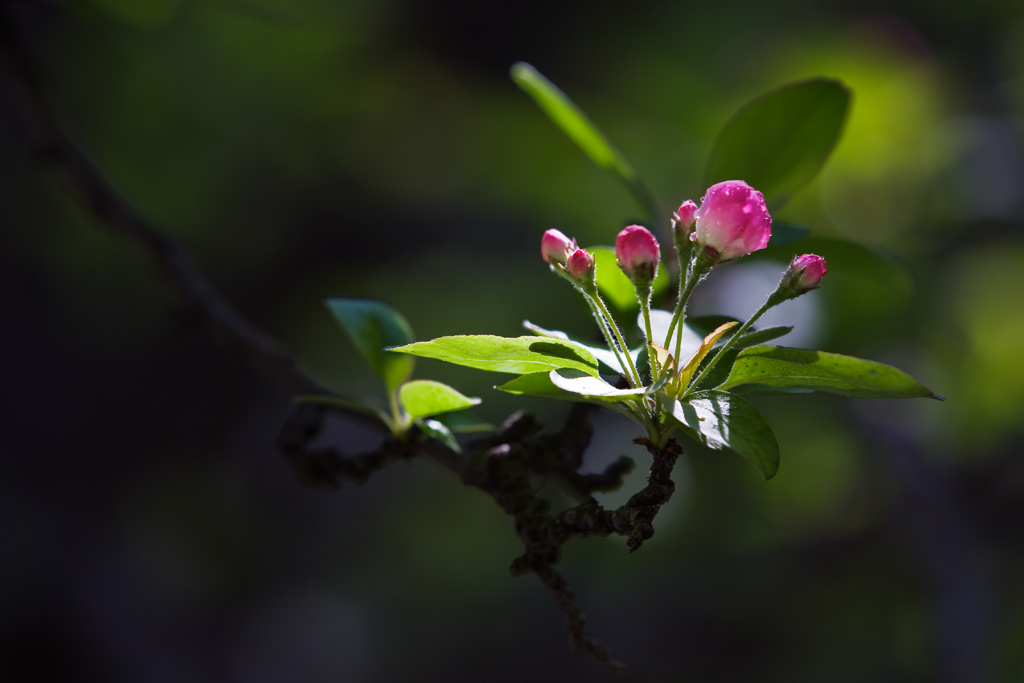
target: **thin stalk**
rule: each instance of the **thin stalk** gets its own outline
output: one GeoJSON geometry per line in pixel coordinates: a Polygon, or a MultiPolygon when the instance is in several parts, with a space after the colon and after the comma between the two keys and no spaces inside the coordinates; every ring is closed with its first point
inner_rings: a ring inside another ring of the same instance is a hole
{"type": "MultiPolygon", "coordinates": [[[[581,290],[586,301],[602,332],[607,344],[614,355],[623,372],[632,383],[632,379],[628,375],[627,367],[629,367],[623,358],[618,345],[609,330],[609,324],[590,296],[585,291],[581,290]]],[[[629,358],[628,349],[622,348],[622,352],[629,358]]]]}
{"type": "Polygon", "coordinates": [[[638,297],[644,321],[648,351],[649,365],[651,369],[651,379],[652,383],[655,381],[660,373],[660,368],[657,364],[657,355],[654,350],[654,341],[652,338],[652,327],[650,317],[650,303],[651,291],[648,289],[645,296],[641,296],[638,290],[638,297]]]}
{"type": "Polygon", "coordinates": [[[720,349],[699,374],[692,380],[687,389],[680,398],[682,399],[692,393],[692,389],[698,386],[735,343],[752,325],[760,316],[779,302],[776,297],[774,292],[765,302],[730,338],[720,349]]]}
{"type": "Polygon", "coordinates": [[[598,308],[607,321],[626,358],[631,375],[631,379],[634,387],[639,388],[643,385],[624,340],[614,320],[600,296],[595,290],[586,293],[598,308]]]}
{"type": "Polygon", "coordinates": [[[682,319],[686,305],[691,294],[700,279],[700,275],[695,267],[689,273],[685,283],[681,283],[679,296],[668,331],[665,341],[665,348],[671,350],[671,343],[673,331],[676,331],[678,325],[676,351],[676,355],[680,352],[679,348],[681,344],[682,328],[682,319]]]}

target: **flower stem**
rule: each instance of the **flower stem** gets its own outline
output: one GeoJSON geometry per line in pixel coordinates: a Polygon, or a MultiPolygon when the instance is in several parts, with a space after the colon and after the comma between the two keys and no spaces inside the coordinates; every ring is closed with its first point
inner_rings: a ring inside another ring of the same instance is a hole
{"type": "MultiPolygon", "coordinates": [[[[584,292],[594,303],[607,322],[608,327],[614,332],[615,338],[625,356],[631,376],[627,376],[634,387],[639,388],[643,385],[629,352],[628,348],[614,320],[596,289],[590,292],[584,292]]],[[[614,352],[614,343],[609,339],[609,344],[614,352]]]]}
{"type": "Polygon", "coordinates": [[[758,318],[779,302],[773,292],[765,302],[729,339],[721,348],[700,373],[690,382],[689,386],[680,398],[682,399],[689,395],[703,380],[743,334],[749,329],[758,318]]]}

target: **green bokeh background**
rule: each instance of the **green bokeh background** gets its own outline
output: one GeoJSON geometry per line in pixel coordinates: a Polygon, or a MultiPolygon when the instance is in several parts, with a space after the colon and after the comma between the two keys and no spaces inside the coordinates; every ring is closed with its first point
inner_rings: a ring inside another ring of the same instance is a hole
{"type": "MultiPolygon", "coordinates": [[[[591,335],[584,309],[537,258],[541,231],[554,226],[585,244],[605,244],[643,213],[625,190],[586,159],[507,78],[513,61],[528,60],[575,99],[644,177],[664,210],[702,194],[701,177],[716,132],[741,104],[773,87],[808,76],[838,77],[854,90],[853,108],[844,137],[822,174],[774,218],[813,227],[813,238],[749,260],[782,265],[795,250],[823,253],[831,269],[814,299],[815,346],[897,364],[949,399],[945,402],[867,402],[816,395],[758,400],[781,442],[782,469],[768,484],[741,459],[689,447],[653,540],[631,556],[619,538],[569,544],[562,564],[597,637],[628,664],[627,681],[1020,681],[1024,673],[1024,398],[1024,11],[1018,1],[847,3],[582,3],[361,0],[69,0],[3,4],[27,38],[56,118],[132,205],[191,251],[210,278],[327,384],[351,395],[382,401],[381,388],[321,304],[325,295],[383,297],[405,313],[420,339],[455,333],[521,334],[521,320],[591,335]]],[[[91,221],[56,177],[34,163],[12,100],[0,93],[0,295],[5,398],[0,508],[0,680],[293,681],[604,681],[609,675],[568,649],[557,608],[533,578],[512,579],[505,570],[519,549],[509,517],[427,461],[393,466],[365,484],[328,495],[300,487],[273,446],[291,402],[171,315],[173,295],[140,250],[91,221]]],[[[498,395],[496,376],[421,360],[415,377],[438,379],[485,400],[477,413],[495,423],[522,406],[557,428],[568,407],[498,395]]],[[[584,466],[593,470],[623,452],[640,465],[613,505],[641,485],[648,462],[631,424],[607,413],[584,466]]],[[[353,452],[373,448],[373,436],[339,421],[329,434],[353,452]]]]}

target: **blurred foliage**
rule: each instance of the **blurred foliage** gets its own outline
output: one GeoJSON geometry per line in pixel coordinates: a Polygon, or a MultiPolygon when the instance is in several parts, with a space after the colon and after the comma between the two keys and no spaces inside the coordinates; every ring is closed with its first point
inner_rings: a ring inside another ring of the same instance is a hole
{"type": "MultiPolygon", "coordinates": [[[[955,680],[956,656],[973,657],[975,681],[1016,681],[1024,663],[1024,557],[1020,542],[1024,480],[1016,449],[1024,433],[1024,308],[1024,13],[1018,0],[894,4],[884,15],[868,4],[652,2],[650,6],[345,0],[66,0],[43,11],[26,2],[22,18],[58,120],[133,204],[191,250],[212,280],[338,391],[383,400],[378,381],[322,308],[325,295],[384,298],[405,314],[421,340],[455,333],[522,335],[521,320],[595,339],[586,312],[537,257],[539,234],[554,226],[585,244],[605,243],[642,213],[629,193],[581,154],[507,78],[510,64],[526,59],[561,86],[636,168],[665,212],[703,193],[702,177],[717,133],[741,104],[780,84],[816,76],[841,79],[854,92],[848,126],[827,166],[774,217],[811,228],[812,236],[767,254],[784,264],[794,252],[814,251],[830,262],[819,300],[820,349],[894,362],[949,399],[914,410],[825,397],[796,397],[797,411],[758,398],[784,453],[778,476],[768,484],[738,459],[688,446],[655,538],[633,557],[613,538],[568,547],[565,570],[597,635],[632,667],[625,680],[770,681],[955,680]],[[918,450],[966,493],[942,507],[943,483],[901,469],[918,450]],[[974,505],[956,524],[943,516],[974,505]]],[[[173,334],[166,289],[137,251],[84,220],[60,184],[29,166],[17,121],[4,105],[0,196],[5,212],[1,249],[12,383],[10,466],[0,485],[9,520],[0,576],[15,577],[0,623],[0,679],[12,652],[41,652],[40,661],[77,663],[98,680],[207,680],[261,669],[253,662],[289,663],[294,680],[337,680],[341,665],[357,680],[553,680],[588,680],[596,673],[566,650],[556,611],[537,585],[502,574],[518,550],[508,517],[426,461],[397,467],[327,499],[297,487],[272,447],[288,405],[201,345],[173,334]]],[[[522,406],[556,428],[568,407],[501,395],[484,374],[422,360],[413,376],[439,379],[484,402],[478,412],[495,423],[522,406]]],[[[584,467],[624,452],[637,459],[633,489],[650,464],[628,426],[608,415],[584,467]]],[[[332,433],[356,451],[373,444],[344,424],[332,433]]]]}

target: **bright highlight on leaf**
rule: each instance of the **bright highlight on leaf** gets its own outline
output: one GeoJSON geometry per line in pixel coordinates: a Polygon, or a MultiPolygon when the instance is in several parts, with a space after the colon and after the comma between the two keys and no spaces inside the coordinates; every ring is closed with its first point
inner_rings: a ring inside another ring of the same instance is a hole
{"type": "Polygon", "coordinates": [[[619,400],[630,400],[638,398],[648,393],[644,388],[628,389],[619,389],[599,378],[591,376],[581,372],[562,369],[564,370],[553,370],[548,374],[552,383],[559,388],[574,394],[595,398],[605,398],[619,400]]]}
{"type": "Polygon", "coordinates": [[[461,410],[480,404],[482,399],[466,397],[455,389],[443,383],[430,380],[415,380],[402,385],[399,391],[399,400],[407,415],[414,419],[432,416],[444,413],[461,410]]]}
{"type": "Polygon", "coordinates": [[[722,324],[706,336],[700,346],[694,353],[686,363],[679,371],[677,380],[679,391],[683,392],[687,389],[695,371],[720,338],[739,324],[736,320],[722,324]]]}

